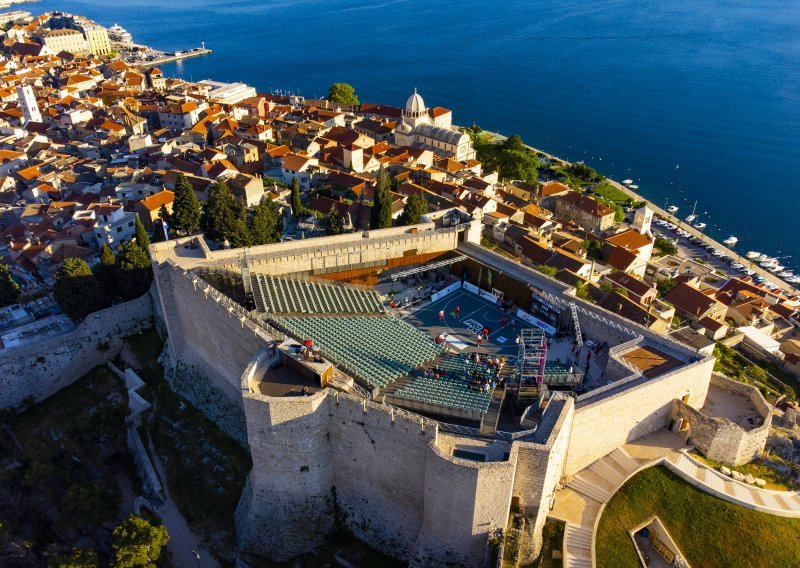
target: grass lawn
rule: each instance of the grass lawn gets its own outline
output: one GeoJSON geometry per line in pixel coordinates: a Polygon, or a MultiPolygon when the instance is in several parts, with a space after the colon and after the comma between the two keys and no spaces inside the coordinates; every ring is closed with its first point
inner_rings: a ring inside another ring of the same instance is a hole
{"type": "Polygon", "coordinates": [[[636,567],[638,562],[636,553],[628,531],[653,515],[657,515],[681,549],[690,565],[703,568],[774,567],[797,567],[800,556],[800,520],[774,516],[742,507],[720,500],[689,485],[663,467],[658,466],[647,469],[633,477],[615,494],[604,510],[598,529],[596,555],[598,568],[636,567]]]}
{"type": "Polygon", "coordinates": [[[606,199],[621,206],[625,206],[632,199],[629,195],[616,187],[608,183],[602,183],[593,188],[594,194],[598,196],[606,199]]]}

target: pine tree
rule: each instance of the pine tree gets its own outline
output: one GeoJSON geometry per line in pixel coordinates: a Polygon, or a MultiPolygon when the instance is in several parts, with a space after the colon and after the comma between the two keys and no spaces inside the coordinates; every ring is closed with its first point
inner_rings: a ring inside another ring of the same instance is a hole
{"type": "Polygon", "coordinates": [[[227,236],[230,245],[234,248],[246,247],[252,245],[252,238],[247,221],[247,210],[242,206],[233,224],[231,234],[227,236]]]}
{"type": "Polygon", "coordinates": [[[175,231],[182,232],[190,234],[197,230],[200,225],[201,215],[201,205],[191,185],[183,174],[179,173],[176,183],[172,214],[165,218],[175,231]]]}
{"type": "Polygon", "coordinates": [[[334,205],[331,205],[327,218],[326,235],[336,235],[344,233],[344,220],[342,216],[338,211],[334,205]]]}
{"type": "Polygon", "coordinates": [[[377,229],[392,227],[391,205],[391,194],[389,190],[389,178],[382,165],[378,175],[377,186],[375,192],[371,214],[370,225],[370,229],[377,229]]]}
{"type": "Polygon", "coordinates": [[[116,279],[116,259],[114,253],[110,247],[104,243],[101,248],[100,255],[100,263],[95,266],[93,272],[95,276],[102,285],[104,290],[108,296],[112,298],[118,295],[116,279]]]}
{"type": "Polygon", "coordinates": [[[253,245],[260,245],[279,242],[281,237],[280,221],[276,205],[273,201],[265,200],[259,203],[250,219],[250,234],[253,245]]]}
{"type": "Polygon", "coordinates": [[[293,177],[291,187],[291,206],[293,215],[296,219],[302,215],[303,209],[301,198],[300,189],[299,179],[297,177],[293,177]]]}
{"type": "Polygon", "coordinates": [[[165,527],[161,525],[154,525],[145,519],[135,515],[130,515],[113,530],[114,544],[113,543],[114,557],[112,565],[116,568],[135,568],[156,566],[161,555],[166,546],[169,539],[169,535],[165,527]]]}
{"type": "Polygon", "coordinates": [[[145,229],[137,213],[136,217],[135,226],[136,245],[143,249],[149,258],[150,256],[149,250],[150,240],[145,229]]]}
{"type": "Polygon", "coordinates": [[[78,258],[67,258],[55,274],[54,296],[61,309],[65,314],[74,319],[83,318],[90,313],[109,306],[111,301],[105,292],[101,283],[92,273],[85,261],[78,258]]]}
{"type": "Polygon", "coordinates": [[[1,262],[0,263],[0,307],[11,305],[16,303],[19,295],[20,289],[18,285],[11,276],[8,266],[1,262]]]}
{"type": "Polygon", "coordinates": [[[401,225],[411,225],[419,223],[421,221],[421,217],[428,212],[428,205],[424,196],[421,193],[411,194],[406,203],[404,209],[399,221],[401,225]]]}
{"type": "Polygon", "coordinates": [[[200,226],[208,238],[221,243],[232,235],[239,211],[239,206],[233,194],[224,180],[212,183],[209,189],[209,194],[200,219],[200,226]]]}
{"type": "Polygon", "coordinates": [[[116,262],[117,279],[119,291],[122,297],[127,300],[136,298],[147,292],[153,277],[151,262],[144,250],[131,241],[119,246],[116,262]]]}

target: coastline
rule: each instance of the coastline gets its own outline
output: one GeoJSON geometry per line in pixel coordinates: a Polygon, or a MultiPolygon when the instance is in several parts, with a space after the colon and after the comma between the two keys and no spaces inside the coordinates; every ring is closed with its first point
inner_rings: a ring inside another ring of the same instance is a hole
{"type": "MultiPolygon", "coordinates": [[[[628,188],[615,180],[604,176],[611,185],[636,201],[645,202],[649,208],[653,210],[655,215],[674,223],[680,228],[710,244],[719,250],[730,256],[781,289],[793,293],[797,293],[795,287],[781,279],[776,275],[765,270],[739,252],[715,240],[706,234],[694,228],[691,224],[686,222],[656,205],[652,201],[628,188]]],[[[572,164],[571,162],[529,145],[524,145],[529,149],[550,159],[566,165],[572,164]]],[[[506,140],[507,136],[491,131],[483,131],[491,136],[493,140],[506,140]]]]}

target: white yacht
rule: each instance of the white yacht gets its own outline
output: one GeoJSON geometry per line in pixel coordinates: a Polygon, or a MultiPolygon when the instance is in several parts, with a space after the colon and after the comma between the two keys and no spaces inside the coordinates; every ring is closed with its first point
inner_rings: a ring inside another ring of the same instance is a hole
{"type": "Polygon", "coordinates": [[[792,270],[788,270],[781,272],[777,275],[782,278],[790,278],[794,276],[794,274],[792,270]]]}
{"type": "Polygon", "coordinates": [[[697,201],[695,201],[691,214],[685,218],[685,222],[692,224],[697,218],[696,211],[696,209],[697,201]]]}
{"type": "Polygon", "coordinates": [[[755,251],[750,251],[745,254],[746,258],[751,259],[756,259],[760,257],[762,253],[755,251]]]}
{"type": "Polygon", "coordinates": [[[678,211],[679,207],[674,205],[670,205],[672,206],[667,207],[666,211],[672,214],[676,213],[678,211]]]}
{"type": "Polygon", "coordinates": [[[702,231],[703,230],[706,228],[707,224],[703,222],[700,222],[693,225],[694,228],[702,231]]]}
{"type": "Polygon", "coordinates": [[[132,35],[126,30],[122,27],[116,23],[108,29],[108,35],[112,40],[124,43],[132,43],[132,35]]]}
{"type": "Polygon", "coordinates": [[[630,184],[629,187],[630,189],[634,189],[635,190],[639,189],[639,186],[634,184],[630,184]]]}
{"type": "Polygon", "coordinates": [[[631,179],[625,179],[624,181],[623,179],[623,184],[624,184],[628,185],[633,183],[633,180],[631,179]]]}
{"type": "Polygon", "coordinates": [[[737,244],[738,240],[738,238],[734,236],[730,236],[729,238],[724,240],[723,244],[730,246],[737,244]]]}
{"type": "Polygon", "coordinates": [[[771,267],[767,268],[768,271],[774,273],[778,273],[784,270],[786,268],[783,266],[778,264],[771,267]]]}

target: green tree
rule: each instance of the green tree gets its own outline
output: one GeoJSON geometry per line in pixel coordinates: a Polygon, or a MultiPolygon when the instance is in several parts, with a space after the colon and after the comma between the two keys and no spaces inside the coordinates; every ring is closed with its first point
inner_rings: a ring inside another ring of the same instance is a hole
{"type": "Polygon", "coordinates": [[[75,548],[69,555],[60,555],[53,559],[49,564],[49,568],[95,568],[99,565],[97,555],[94,550],[83,550],[75,548]]]}
{"type": "Polygon", "coordinates": [[[587,256],[592,259],[602,262],[604,259],[602,251],[602,245],[600,241],[594,240],[587,240],[582,242],[582,246],[587,249],[587,256]]]}
{"type": "Polygon", "coordinates": [[[117,497],[111,492],[106,490],[104,483],[99,480],[88,482],[77,482],[70,486],[60,499],[60,511],[62,520],[67,525],[82,531],[90,530],[93,526],[113,516],[117,505],[117,497]]]}
{"type": "Polygon", "coordinates": [[[129,515],[122,523],[115,528],[113,533],[114,541],[113,547],[114,551],[113,567],[118,568],[155,568],[156,563],[169,539],[168,533],[165,527],[153,525],[144,518],[134,515],[129,515]]]}
{"type": "Polygon", "coordinates": [[[172,214],[165,218],[170,226],[177,232],[183,232],[190,234],[197,230],[200,225],[201,217],[201,206],[200,202],[197,198],[192,186],[185,177],[183,173],[179,173],[176,182],[172,214]]]}
{"type": "Polygon", "coordinates": [[[411,225],[419,223],[421,221],[421,217],[428,212],[428,203],[422,193],[416,193],[409,196],[399,220],[401,225],[411,225]]]}
{"type": "Polygon", "coordinates": [[[359,104],[359,100],[356,95],[353,87],[346,83],[335,83],[330,86],[326,99],[330,101],[339,104],[355,106],[359,104]]]}
{"type": "Polygon", "coordinates": [[[575,285],[575,293],[576,297],[589,301],[591,300],[588,283],[584,281],[578,280],[575,285]]]}
{"type": "Polygon", "coordinates": [[[116,259],[117,281],[120,294],[126,300],[137,298],[147,291],[152,281],[153,276],[151,262],[144,250],[133,242],[128,242],[120,246],[116,259]]]}
{"type": "Polygon", "coordinates": [[[143,249],[149,258],[150,255],[149,250],[150,240],[148,235],[142,222],[137,213],[135,224],[135,231],[136,243],[139,247],[143,249]]]}
{"type": "Polygon", "coordinates": [[[256,207],[254,213],[250,218],[250,234],[253,245],[261,245],[279,242],[281,237],[281,224],[276,204],[272,201],[264,199],[256,207]]]}
{"type": "Polygon", "coordinates": [[[654,244],[654,249],[661,255],[673,255],[677,254],[678,250],[676,245],[670,240],[666,238],[660,237],[656,237],[654,244]]]}
{"type": "Polygon", "coordinates": [[[247,221],[247,214],[245,209],[242,207],[234,222],[231,233],[227,237],[230,245],[234,248],[246,247],[252,245],[252,236],[247,221]]]}
{"type": "Polygon", "coordinates": [[[659,280],[656,284],[659,295],[663,297],[667,295],[678,283],[674,278],[668,278],[659,280]]]}
{"type": "Polygon", "coordinates": [[[378,175],[377,184],[373,200],[373,207],[371,212],[370,229],[376,229],[387,228],[392,226],[391,206],[391,195],[389,189],[389,177],[382,165],[378,175]]]}
{"type": "Polygon", "coordinates": [[[55,274],[54,296],[61,309],[65,314],[74,319],[83,318],[90,313],[109,306],[110,298],[105,292],[101,283],[93,274],[84,260],[77,258],[67,258],[55,274]]]}
{"type": "Polygon", "coordinates": [[[16,303],[20,292],[19,285],[15,282],[11,276],[8,266],[0,261],[0,307],[4,307],[16,303]]]}
{"type": "Polygon", "coordinates": [[[768,377],[766,371],[760,367],[755,365],[748,365],[742,373],[743,378],[747,379],[747,383],[765,383],[768,377]]]}
{"type": "Polygon", "coordinates": [[[502,178],[507,179],[517,179],[532,184],[537,181],[539,163],[536,154],[525,146],[522,140],[518,135],[514,135],[506,140],[502,145],[496,160],[497,170],[502,178]]]}
{"type": "Polygon", "coordinates": [[[107,244],[103,243],[99,256],[101,261],[94,267],[93,272],[95,276],[100,282],[107,295],[112,298],[118,294],[116,278],[116,261],[114,253],[107,244]]]}
{"type": "Polygon", "coordinates": [[[557,273],[557,269],[558,268],[545,265],[540,265],[536,268],[544,274],[551,277],[555,277],[557,273]]]}
{"type": "Polygon", "coordinates": [[[304,209],[302,204],[299,179],[293,176],[291,186],[291,207],[293,216],[297,219],[302,215],[304,209]]]}
{"type": "Polygon", "coordinates": [[[333,204],[331,207],[327,217],[326,234],[329,235],[338,235],[344,233],[344,219],[333,204]]]}
{"type": "Polygon", "coordinates": [[[234,225],[239,215],[240,208],[232,192],[225,181],[221,180],[210,185],[207,202],[203,208],[200,225],[207,237],[218,242],[222,242],[231,236],[234,230],[234,225]]]}

